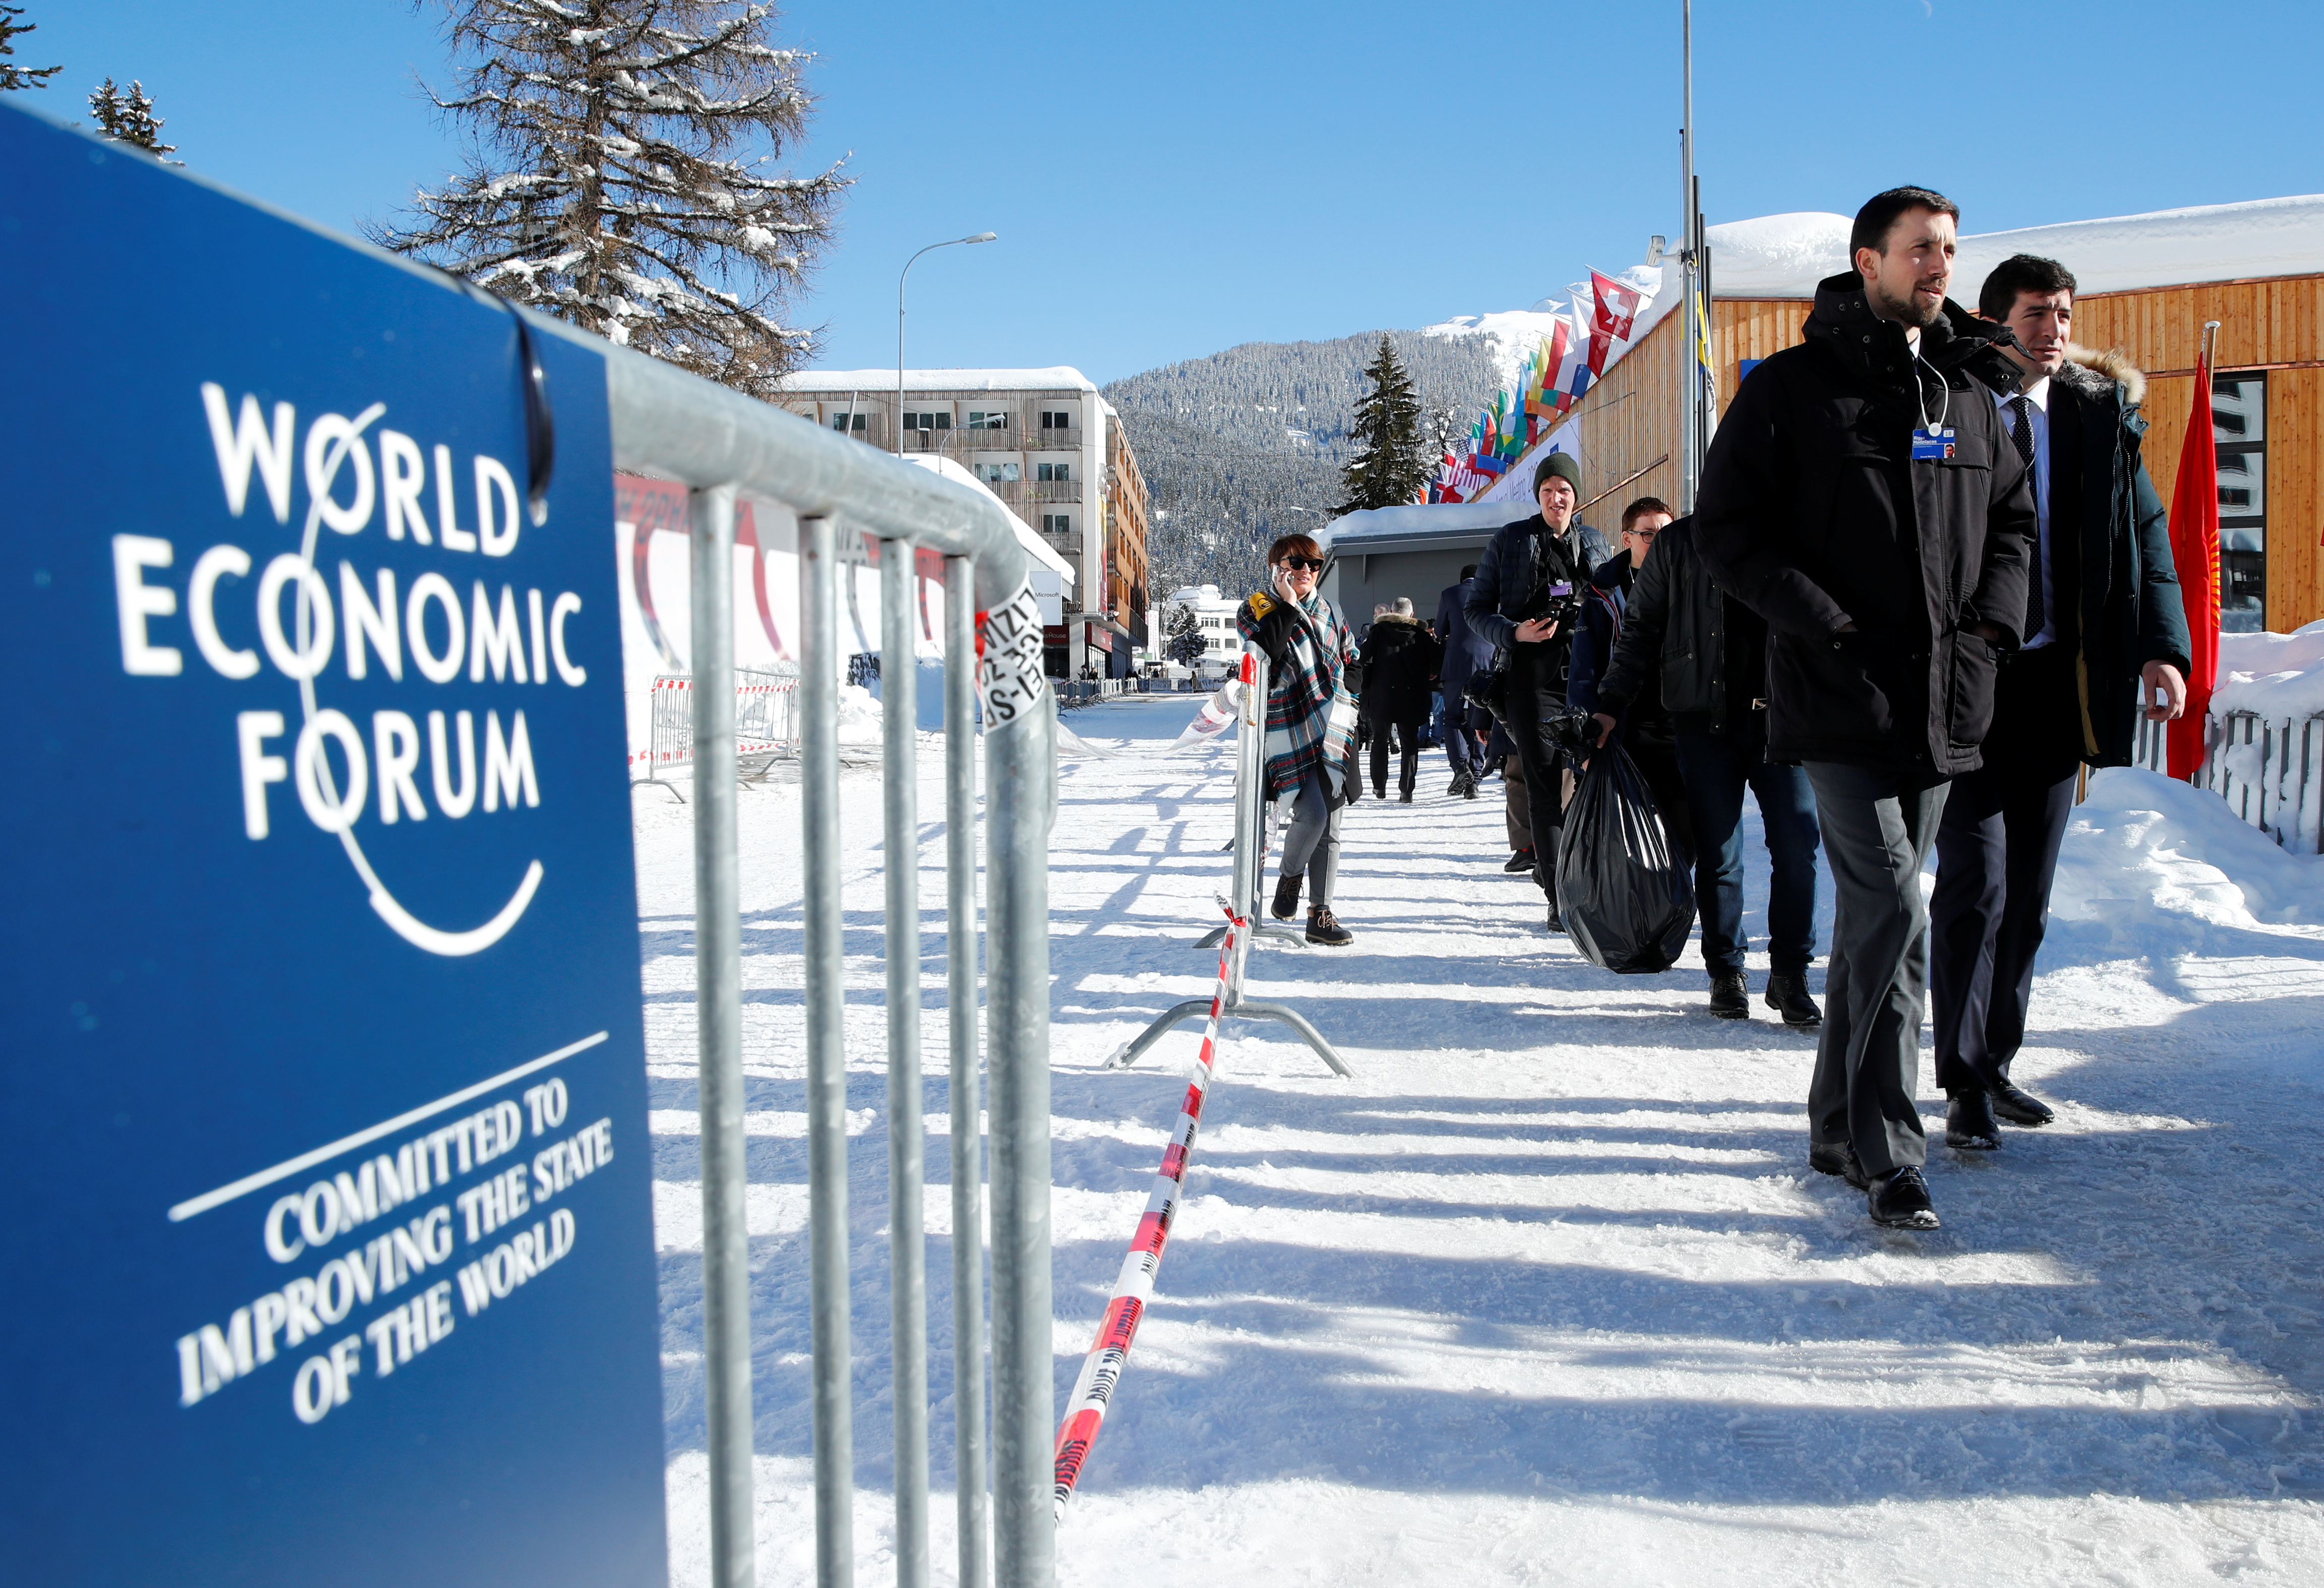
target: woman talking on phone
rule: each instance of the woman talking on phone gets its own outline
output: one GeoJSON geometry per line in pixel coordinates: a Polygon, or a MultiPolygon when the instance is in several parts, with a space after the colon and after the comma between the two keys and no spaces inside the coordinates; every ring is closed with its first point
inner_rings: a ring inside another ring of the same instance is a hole
{"type": "Polygon", "coordinates": [[[1345,686],[1345,670],[1357,655],[1352,638],[1336,611],[1316,587],[1325,561],[1315,540],[1296,533],[1277,539],[1268,550],[1269,590],[1253,594],[1238,611],[1237,630],[1265,654],[1268,664],[1264,799],[1291,801],[1291,820],[1284,838],[1280,876],[1271,907],[1277,919],[1290,919],[1297,910],[1303,885],[1312,877],[1305,938],[1311,944],[1342,946],[1354,941],[1331,909],[1342,808],[1351,783],[1356,703],[1345,686]]]}

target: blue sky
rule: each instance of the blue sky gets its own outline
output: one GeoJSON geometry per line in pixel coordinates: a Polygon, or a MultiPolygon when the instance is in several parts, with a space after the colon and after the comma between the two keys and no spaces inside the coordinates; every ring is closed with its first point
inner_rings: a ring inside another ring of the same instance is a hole
{"type": "MultiPolygon", "coordinates": [[[[799,168],[843,159],[856,181],[799,318],[825,328],[825,366],[893,364],[897,271],[921,244],[991,228],[998,243],[930,255],[913,272],[908,357],[915,365],[1076,365],[1101,381],[1249,340],[1323,337],[1529,304],[1594,267],[1637,263],[1648,235],[1677,227],[1678,3],[1468,6],[1190,1],[1133,6],[793,0],[779,36],[819,53],[809,80],[821,103],[799,168]]],[[[2291,0],[2239,0],[2233,7],[2073,0],[1700,0],[1696,7],[1698,158],[1711,221],[1803,208],[1849,211],[1878,188],[1914,180],[1949,191],[1974,231],[2323,189],[2324,113],[2310,79],[2324,38],[2324,8],[2291,0]]],[[[85,115],[84,95],[100,78],[143,78],[194,170],[337,227],[385,217],[456,160],[456,144],[414,86],[449,78],[438,11],[379,0],[230,0],[199,8],[177,0],[17,0],[41,31],[18,42],[18,63],[66,66],[50,90],[12,97],[55,116],[85,115]]]]}

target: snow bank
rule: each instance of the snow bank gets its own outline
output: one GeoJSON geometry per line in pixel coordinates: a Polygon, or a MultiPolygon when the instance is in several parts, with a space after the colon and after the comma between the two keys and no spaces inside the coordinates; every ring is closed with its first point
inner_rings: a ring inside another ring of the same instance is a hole
{"type": "Polygon", "coordinates": [[[1818,281],[1847,268],[1851,217],[1824,212],[1794,212],[1707,226],[1714,295],[1735,297],[1809,297],[1818,281]]]}
{"type": "Polygon", "coordinates": [[[2221,681],[2212,698],[2214,715],[2246,710],[2271,719],[2301,718],[2324,711],[2324,619],[2289,633],[2258,632],[2223,634],[2220,639],[2219,664],[2221,681]]]}
{"type": "MultiPolygon", "coordinates": [[[[2264,832],[2240,819],[2220,796],[2141,768],[2116,768],[2093,775],[2087,801],[2073,812],[2052,892],[2052,940],[2073,954],[2131,952],[2157,957],[2216,949],[2225,937],[2247,946],[2249,934],[2273,928],[2308,928],[2297,936],[2324,937],[2324,858],[2285,853],[2264,832]]],[[[2045,943],[2044,965],[2053,957],[2045,943]]]]}

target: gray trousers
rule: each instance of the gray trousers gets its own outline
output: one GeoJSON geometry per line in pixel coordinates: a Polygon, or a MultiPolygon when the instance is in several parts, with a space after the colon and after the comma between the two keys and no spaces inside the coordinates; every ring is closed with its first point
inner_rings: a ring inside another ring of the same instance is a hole
{"type": "Polygon", "coordinates": [[[1929,916],[1920,878],[1937,835],[1950,784],[1922,787],[1897,771],[1836,763],[1810,762],[1804,768],[1815,794],[1824,852],[1834,879],[1835,919],[1826,984],[1825,1013],[1808,1102],[1811,1142],[1850,1145],[1866,1172],[1874,1176],[1925,1161],[1925,1141],[1916,1102],[1920,1037],[1928,977],[1929,916]]]}
{"type": "Polygon", "coordinates": [[[1311,907],[1330,908],[1335,874],[1342,810],[1330,808],[1323,780],[1329,774],[1316,774],[1302,783],[1292,801],[1291,816],[1284,836],[1281,871],[1283,876],[1307,875],[1307,901],[1311,907]]]}

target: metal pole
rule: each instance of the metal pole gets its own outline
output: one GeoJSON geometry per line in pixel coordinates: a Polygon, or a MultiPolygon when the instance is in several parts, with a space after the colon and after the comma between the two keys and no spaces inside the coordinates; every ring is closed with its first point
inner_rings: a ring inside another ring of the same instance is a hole
{"type": "Polygon", "coordinates": [[[899,291],[898,373],[897,392],[898,405],[895,447],[896,456],[902,456],[903,409],[905,388],[904,374],[905,286],[910,268],[921,255],[935,249],[953,245],[979,244],[995,239],[996,234],[989,231],[971,236],[948,240],[927,246],[915,253],[899,273],[899,291]]]}
{"type": "Polygon", "coordinates": [[[1698,417],[1702,383],[1695,354],[1701,333],[1696,305],[1699,262],[1692,142],[1692,0],[1682,0],[1683,27],[1682,228],[1683,237],[1682,284],[1684,295],[1683,328],[1688,341],[1681,360],[1689,373],[1683,411],[1683,439],[1680,510],[1683,514],[1692,511],[1702,473],[1702,428],[1698,417]]]}
{"type": "Polygon", "coordinates": [[[891,1334],[894,1451],[895,1548],[898,1588],[924,1588],[927,1581],[928,1434],[924,1211],[924,1093],[920,1051],[920,958],[918,817],[917,659],[912,640],[915,548],[901,540],[883,540],[881,544],[885,893],[891,1334]]]}
{"type": "Polygon", "coordinates": [[[704,1233],[705,1351],[707,1383],[712,1574],[717,1588],[749,1588],[755,1582],[752,1487],[752,1402],[743,1091],[740,1053],[741,998],[732,580],[736,488],[729,485],[691,490],[688,499],[692,642],[698,1086],[704,1233]]]}
{"type": "Polygon", "coordinates": [[[982,1167],[977,994],[974,666],[976,658],[972,560],[964,556],[945,558],[945,700],[948,1011],[950,1033],[950,1112],[956,1511],[959,1588],[990,1588],[990,1506],[987,1492],[982,1167]]]}
{"type": "Polygon", "coordinates": [[[1052,1333],[1048,1024],[1049,1001],[1047,851],[1056,799],[1055,697],[1045,690],[1010,723],[989,725],[984,739],[987,772],[987,920],[991,947],[987,981],[992,1218],[993,1508],[997,1582],[1001,1588],[1047,1588],[1054,1581],[1053,1443],[1055,1433],[1052,1333]]]}
{"type": "Polygon", "coordinates": [[[818,1588],[851,1588],[853,1458],[848,1229],[837,725],[840,656],[835,584],[837,567],[834,521],[820,515],[799,518],[798,540],[801,587],[801,779],[806,886],[803,910],[807,1049],[814,1458],[818,1588]]]}

